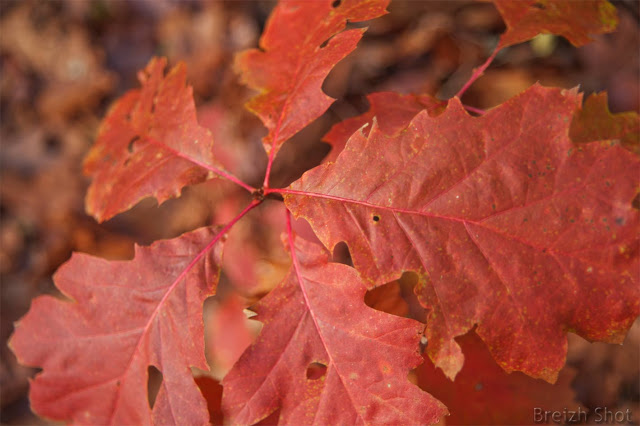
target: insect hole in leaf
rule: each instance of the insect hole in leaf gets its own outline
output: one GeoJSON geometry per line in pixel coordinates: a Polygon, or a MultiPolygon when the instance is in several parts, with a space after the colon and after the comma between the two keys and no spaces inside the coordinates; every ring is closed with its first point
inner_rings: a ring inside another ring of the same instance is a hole
{"type": "Polygon", "coordinates": [[[309,380],[319,380],[323,378],[326,374],[327,370],[327,366],[325,364],[318,362],[311,362],[307,368],[306,373],[306,378],[309,380]]]}
{"type": "Polygon", "coordinates": [[[153,365],[149,365],[147,371],[148,376],[147,387],[147,396],[149,404],[150,409],[153,409],[158,394],[163,380],[163,376],[161,372],[153,365]]]}

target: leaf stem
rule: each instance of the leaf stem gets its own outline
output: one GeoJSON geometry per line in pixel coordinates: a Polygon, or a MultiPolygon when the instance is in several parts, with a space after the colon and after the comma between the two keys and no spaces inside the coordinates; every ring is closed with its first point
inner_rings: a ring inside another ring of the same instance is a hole
{"type": "Polygon", "coordinates": [[[267,197],[267,195],[272,194],[281,194],[286,193],[286,188],[264,188],[264,196],[267,197]]]}
{"type": "Polygon", "coordinates": [[[218,175],[225,178],[234,183],[240,186],[252,194],[257,188],[252,187],[233,175],[223,170],[213,167],[208,169],[218,175]]]}
{"type": "Polygon", "coordinates": [[[500,48],[499,44],[493,51],[487,60],[479,67],[474,69],[473,73],[467,82],[463,86],[456,94],[455,96],[459,98],[463,95],[466,90],[480,77],[492,62],[495,58],[500,48]]]}
{"type": "Polygon", "coordinates": [[[466,110],[480,115],[484,115],[486,112],[487,111],[478,108],[467,105],[463,105],[463,106],[466,110]]]}

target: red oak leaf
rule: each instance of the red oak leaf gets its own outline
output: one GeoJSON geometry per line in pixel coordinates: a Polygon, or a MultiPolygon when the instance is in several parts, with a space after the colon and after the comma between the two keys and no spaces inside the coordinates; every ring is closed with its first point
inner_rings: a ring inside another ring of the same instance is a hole
{"type": "MultiPolygon", "coordinates": [[[[331,145],[331,150],[325,161],[334,161],[343,149],[350,136],[364,125],[372,122],[373,118],[377,117],[380,130],[390,135],[405,127],[410,120],[421,111],[426,109],[431,116],[437,115],[446,105],[446,101],[440,101],[428,95],[405,95],[394,92],[378,92],[367,96],[370,106],[369,111],[356,117],[350,118],[334,125],[330,131],[324,136],[323,140],[331,145]]],[[[364,134],[368,135],[370,127],[363,129],[364,134]]]]}
{"type": "Polygon", "coordinates": [[[478,118],[469,116],[455,97],[444,112],[435,118],[421,111],[406,129],[390,136],[379,130],[375,122],[368,138],[358,131],[335,162],[324,164],[308,172],[287,189],[277,190],[285,195],[285,203],[295,216],[305,218],[328,249],[345,240],[356,268],[371,288],[397,278],[408,269],[420,274],[420,298],[430,310],[426,332],[428,356],[452,378],[463,365],[463,355],[454,339],[478,324],[477,331],[505,371],[517,370],[553,382],[566,359],[566,330],[572,330],[590,340],[621,342],[627,329],[640,311],[640,289],[638,285],[638,212],[631,204],[638,191],[635,178],[640,172],[640,160],[634,155],[609,141],[574,146],[568,135],[570,121],[582,97],[574,92],[536,86],[478,118]]]}
{"type": "Polygon", "coordinates": [[[280,1],[271,15],[266,28],[260,40],[260,49],[251,49],[238,55],[235,64],[245,84],[261,92],[246,105],[260,118],[269,131],[263,142],[271,161],[284,142],[326,111],[333,100],[322,91],[322,82],[337,63],[354,50],[364,31],[360,29],[343,31],[347,23],[369,20],[384,14],[389,0],[339,0],[299,1],[280,1]]]}
{"type": "MultiPolygon", "coordinates": [[[[466,357],[465,366],[452,382],[427,359],[416,370],[419,386],[445,403],[452,414],[446,418],[446,425],[522,425],[535,423],[535,408],[545,411],[577,411],[578,407],[570,384],[576,372],[564,368],[560,373],[558,381],[553,385],[527,376],[518,372],[508,374],[498,366],[492,358],[486,346],[475,333],[471,332],[457,339],[466,357]]],[[[581,419],[576,416],[573,420],[584,420],[586,411],[583,407],[581,419]]]]}
{"type": "Polygon", "coordinates": [[[217,162],[213,159],[212,148],[213,141],[209,131],[198,125],[191,87],[186,86],[186,67],[181,63],[171,70],[167,76],[162,76],[167,59],[154,57],[139,75],[142,88],[128,92],[114,104],[100,126],[96,142],[85,159],[84,170],[93,180],[86,197],[86,211],[100,221],[104,221],[129,208],[142,199],[149,196],[155,197],[160,203],[171,197],[179,196],[182,187],[204,181],[217,169],[217,162]]]}
{"type": "Polygon", "coordinates": [[[559,35],[564,37],[575,46],[581,46],[592,41],[591,35],[606,33],[614,31],[618,22],[615,6],[605,0],[579,1],[553,0],[492,0],[505,21],[507,28],[506,32],[501,36],[498,47],[502,48],[529,40],[543,33],[559,35]]]}
{"type": "Polygon", "coordinates": [[[640,118],[636,112],[629,112],[613,114],[609,111],[606,92],[601,92],[603,93],[590,95],[585,101],[583,106],[579,108],[572,120],[570,128],[570,137],[575,142],[581,143],[602,140],[618,140],[625,147],[639,155],[640,153],[640,118]]]}
{"type": "Polygon", "coordinates": [[[21,363],[44,368],[31,383],[30,396],[32,409],[44,417],[86,424],[203,424],[209,420],[206,403],[193,378],[190,366],[208,369],[205,359],[202,308],[203,300],[216,292],[222,248],[221,235],[216,228],[202,228],[172,240],[159,241],[148,247],[136,247],[134,260],[128,261],[109,261],[77,253],[58,270],[54,278],[56,285],[71,301],[62,301],[46,295],[35,299],[28,314],[17,323],[10,345],[21,363]],[[152,410],[147,399],[148,366],[155,366],[164,376],[152,410]]]}
{"type": "Polygon", "coordinates": [[[256,312],[264,327],[256,342],[241,358],[224,380],[223,407],[235,423],[255,423],[281,407],[280,422],[287,424],[413,424],[436,423],[446,412],[445,406],[407,381],[408,371],[420,362],[418,347],[423,325],[411,319],[395,317],[367,307],[363,301],[366,288],[355,270],[345,265],[328,262],[330,254],[321,246],[296,237],[292,268],[284,281],[256,305],[256,312]]]}

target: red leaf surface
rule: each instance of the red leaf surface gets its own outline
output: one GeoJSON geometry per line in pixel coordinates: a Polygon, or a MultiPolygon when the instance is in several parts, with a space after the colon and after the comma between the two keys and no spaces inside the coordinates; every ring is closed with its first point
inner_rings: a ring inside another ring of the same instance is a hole
{"type": "Polygon", "coordinates": [[[444,112],[435,118],[421,111],[406,129],[388,136],[375,123],[368,137],[358,131],[335,162],[324,164],[308,172],[287,189],[277,190],[285,195],[285,203],[296,217],[305,217],[327,249],[344,240],[349,247],[355,267],[371,287],[397,279],[403,271],[414,270],[420,275],[420,298],[430,311],[426,333],[429,358],[451,378],[461,369],[464,357],[454,338],[464,334],[474,326],[502,367],[553,382],[565,361],[567,329],[594,341],[621,342],[627,329],[640,311],[640,290],[638,286],[638,211],[630,205],[638,191],[635,177],[640,173],[639,158],[615,144],[600,142],[574,146],[568,136],[571,119],[582,97],[574,92],[536,86],[480,117],[470,117],[455,97],[444,112]]]}
{"type": "MultiPolygon", "coordinates": [[[[570,384],[576,372],[564,368],[560,373],[558,381],[553,385],[527,376],[518,372],[508,374],[498,366],[492,358],[485,344],[472,332],[457,339],[461,346],[466,358],[465,365],[454,381],[450,380],[427,359],[416,371],[419,386],[445,403],[451,414],[446,420],[446,425],[525,425],[534,423],[534,408],[538,408],[548,411],[578,410],[578,405],[574,400],[574,394],[570,384]]],[[[582,407],[582,419],[583,421],[587,412],[582,407]]]]}
{"type": "Polygon", "coordinates": [[[186,86],[186,67],[182,63],[173,68],[167,75],[163,76],[166,58],[154,58],[138,76],[143,88],[129,91],[113,105],[100,127],[96,142],[87,156],[84,166],[85,173],[94,178],[86,196],[86,210],[100,222],[130,208],[144,197],[153,196],[161,203],[169,198],[179,196],[182,187],[201,182],[211,177],[211,173],[218,170],[212,151],[213,140],[209,131],[198,125],[191,87],[186,86]]]}
{"type": "Polygon", "coordinates": [[[384,14],[389,0],[338,0],[298,1],[280,1],[271,15],[266,28],[260,40],[260,49],[252,49],[239,54],[236,59],[236,67],[241,73],[243,82],[253,89],[259,90],[260,94],[247,103],[247,107],[260,118],[269,131],[263,142],[271,161],[284,142],[326,111],[333,99],[322,92],[322,84],[327,75],[336,64],[354,50],[364,31],[360,29],[343,31],[347,23],[369,20],[384,14]]]}
{"type": "MultiPolygon", "coordinates": [[[[405,95],[394,92],[379,92],[366,96],[371,108],[365,113],[338,123],[324,136],[323,140],[331,145],[332,149],[325,161],[335,161],[344,148],[347,141],[352,134],[366,124],[372,123],[374,117],[377,117],[379,129],[387,134],[391,134],[405,127],[410,120],[421,111],[426,109],[431,116],[435,116],[445,108],[447,102],[438,100],[428,95],[405,95]]],[[[363,129],[364,134],[368,135],[370,127],[363,129]]]]}
{"type": "Polygon", "coordinates": [[[204,354],[202,305],[205,298],[215,293],[218,280],[222,245],[217,228],[202,228],[172,240],[159,241],[148,247],[136,247],[134,260],[128,261],[109,261],[77,253],[58,270],[54,278],[56,285],[71,301],[62,301],[47,295],[35,299],[28,314],[16,324],[16,331],[9,343],[22,364],[42,367],[44,371],[31,382],[30,397],[32,409],[41,415],[49,418],[87,424],[205,424],[208,420],[207,405],[192,376],[190,366],[208,370],[204,354]],[[164,376],[154,407],[150,409],[147,397],[148,366],[155,366],[164,376]]]}
{"type": "Polygon", "coordinates": [[[609,111],[606,91],[598,94],[593,94],[586,99],[583,106],[579,108],[572,120],[570,128],[570,137],[575,142],[582,143],[603,140],[618,140],[622,145],[636,154],[640,154],[640,118],[636,112],[629,112],[613,114],[609,111]]]}
{"type": "Polygon", "coordinates": [[[575,46],[581,46],[592,41],[591,35],[606,33],[614,31],[617,25],[618,21],[615,7],[606,0],[574,1],[560,0],[492,0],[505,21],[507,28],[506,32],[501,36],[498,48],[502,48],[529,40],[540,34],[547,33],[563,36],[575,46]]]}
{"type": "Polygon", "coordinates": [[[284,424],[415,424],[434,423],[447,412],[443,405],[407,381],[408,371],[421,362],[418,347],[423,325],[411,319],[395,317],[367,307],[363,301],[366,288],[353,268],[341,264],[329,263],[329,253],[318,245],[296,237],[292,268],[284,281],[257,305],[258,318],[265,325],[256,342],[241,358],[224,380],[223,409],[231,416],[233,423],[252,424],[264,418],[281,406],[280,421],[284,424]],[[323,376],[320,364],[327,368],[323,376]]]}

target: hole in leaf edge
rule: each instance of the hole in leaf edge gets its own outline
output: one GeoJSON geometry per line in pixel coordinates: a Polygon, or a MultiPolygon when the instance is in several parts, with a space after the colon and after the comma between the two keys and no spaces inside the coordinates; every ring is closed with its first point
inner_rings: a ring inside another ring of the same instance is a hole
{"type": "Polygon", "coordinates": [[[339,263],[353,267],[353,263],[349,248],[347,244],[343,240],[334,246],[332,253],[332,262],[339,263]]]}
{"type": "MultiPolygon", "coordinates": [[[[403,296],[401,287],[400,280],[395,280],[368,290],[365,294],[364,301],[367,306],[378,311],[384,312],[388,314],[400,317],[406,317],[409,312],[409,305],[403,296]]],[[[405,272],[409,277],[410,272],[405,272]]]]}

